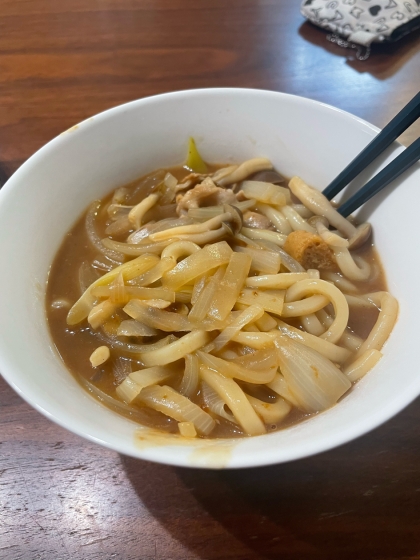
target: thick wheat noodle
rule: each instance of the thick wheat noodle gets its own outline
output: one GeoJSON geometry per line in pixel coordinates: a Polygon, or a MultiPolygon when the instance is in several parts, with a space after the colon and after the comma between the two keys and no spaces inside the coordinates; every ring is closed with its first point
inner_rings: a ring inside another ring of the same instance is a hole
{"type": "Polygon", "coordinates": [[[241,344],[249,347],[255,349],[262,349],[273,345],[273,343],[278,333],[274,332],[262,332],[246,330],[245,332],[244,330],[235,334],[232,340],[241,344]]]}
{"type": "Polygon", "coordinates": [[[298,272],[296,273],[290,273],[270,274],[258,276],[249,277],[246,281],[246,287],[263,288],[287,289],[298,281],[309,278],[308,272],[298,272]]]}
{"type": "Polygon", "coordinates": [[[371,272],[371,268],[369,264],[360,257],[357,256],[353,257],[347,248],[339,247],[333,247],[334,255],[340,269],[344,276],[350,280],[357,281],[366,281],[369,279],[371,272]]]}
{"type": "Polygon", "coordinates": [[[338,247],[342,247],[347,248],[349,245],[349,241],[341,236],[334,232],[329,230],[322,222],[317,222],[316,227],[318,234],[331,248],[338,247]]]}
{"type": "Polygon", "coordinates": [[[375,349],[368,349],[347,366],[344,368],[343,373],[345,373],[351,382],[354,382],[358,380],[371,370],[381,358],[382,354],[379,350],[375,349]]]}
{"type": "Polygon", "coordinates": [[[345,348],[343,348],[331,342],[318,337],[289,325],[283,321],[277,320],[278,328],[283,334],[287,334],[288,336],[317,351],[335,363],[342,363],[347,361],[351,355],[351,351],[345,348]]]}
{"type": "Polygon", "coordinates": [[[137,256],[142,255],[147,253],[156,254],[160,254],[163,249],[175,241],[175,239],[169,239],[153,243],[139,243],[137,244],[120,242],[107,238],[100,240],[105,247],[129,256],[137,256]]]}
{"type": "Polygon", "coordinates": [[[219,185],[226,186],[243,180],[250,175],[259,171],[272,169],[272,165],[271,161],[265,158],[255,158],[246,161],[242,163],[228,174],[217,181],[219,185]]]}
{"type": "Polygon", "coordinates": [[[278,210],[267,204],[262,203],[258,203],[257,208],[260,212],[268,218],[280,234],[287,235],[293,231],[288,221],[284,215],[278,210]]]}
{"type": "Polygon", "coordinates": [[[392,295],[387,292],[377,292],[364,296],[375,303],[380,309],[379,315],[377,320],[367,339],[362,343],[355,357],[359,357],[367,351],[373,349],[380,350],[385,342],[388,338],[396,322],[398,314],[398,302],[392,295]]]}
{"type": "Polygon", "coordinates": [[[278,398],[275,402],[268,403],[250,395],[246,394],[246,396],[253,408],[267,425],[275,425],[286,417],[292,408],[290,404],[282,398],[278,398]]]}
{"type": "Polygon", "coordinates": [[[315,234],[316,230],[311,226],[307,222],[296,210],[289,206],[283,206],[281,211],[289,223],[290,227],[295,231],[306,231],[315,234]]]}
{"type": "Polygon", "coordinates": [[[149,236],[150,240],[155,241],[165,240],[163,239],[178,237],[179,239],[181,235],[204,233],[216,228],[220,227],[221,223],[225,220],[227,221],[230,217],[230,213],[222,213],[204,222],[197,224],[185,225],[154,233],[149,236]]]}
{"type": "Polygon", "coordinates": [[[222,239],[226,237],[227,233],[226,229],[223,225],[217,229],[204,232],[200,233],[181,234],[176,237],[181,240],[187,240],[199,244],[206,244],[214,242],[222,239]]]}
{"type": "Polygon", "coordinates": [[[321,280],[302,280],[289,288],[286,292],[285,299],[286,302],[295,301],[298,299],[315,294],[323,295],[330,300],[334,307],[335,317],[333,322],[329,328],[320,337],[334,343],[338,342],[347,326],[349,315],[349,310],[347,302],[343,294],[336,287],[325,281],[321,280]]]}
{"type": "Polygon", "coordinates": [[[131,209],[128,215],[128,218],[131,224],[137,228],[135,229],[139,229],[141,224],[142,219],[148,210],[149,210],[156,204],[159,199],[159,194],[152,193],[131,209]]]}
{"type": "Polygon", "coordinates": [[[334,208],[329,200],[319,191],[307,185],[303,180],[298,177],[293,177],[289,183],[289,187],[294,195],[309,209],[315,214],[327,218],[330,224],[334,226],[341,231],[348,237],[351,237],[356,232],[356,228],[334,208]]]}
{"type": "Polygon", "coordinates": [[[313,216],[313,213],[307,208],[302,204],[292,204],[291,207],[303,218],[307,219],[313,216]]]}
{"type": "Polygon", "coordinates": [[[209,340],[209,335],[204,331],[200,330],[196,330],[189,333],[177,340],[161,348],[140,354],[140,359],[145,366],[164,365],[174,362],[184,357],[188,354],[192,353],[206,344],[209,340]]]}
{"type": "Polygon", "coordinates": [[[379,309],[378,305],[376,305],[372,299],[368,297],[370,294],[364,295],[360,295],[356,296],[348,294],[344,295],[349,306],[357,308],[366,309],[372,309],[374,308],[379,309]]]}
{"type": "MultiPolygon", "coordinates": [[[[363,342],[361,338],[352,332],[349,326],[347,326],[345,331],[342,336],[339,342],[343,346],[352,352],[357,352],[363,342]]],[[[325,309],[324,309],[317,312],[316,314],[321,323],[325,327],[325,331],[333,322],[333,317],[327,313],[325,309]]]]}
{"type": "Polygon", "coordinates": [[[201,249],[199,245],[190,241],[183,240],[179,241],[175,241],[163,249],[161,254],[161,258],[171,257],[178,261],[181,257],[184,258],[196,252],[201,249]]]}
{"type": "Polygon", "coordinates": [[[311,314],[301,316],[300,320],[302,325],[308,333],[313,334],[311,335],[319,336],[325,332],[326,328],[322,324],[314,312],[311,314]]]}
{"type": "Polygon", "coordinates": [[[333,283],[335,285],[342,291],[345,293],[357,293],[358,291],[357,286],[349,280],[338,273],[330,271],[322,271],[321,275],[322,279],[333,283]]]}
{"type": "Polygon", "coordinates": [[[290,303],[284,303],[283,308],[281,314],[282,317],[299,317],[304,315],[308,315],[316,312],[325,307],[329,302],[329,298],[321,294],[316,295],[312,295],[306,298],[299,301],[293,301],[290,303]]]}
{"type": "Polygon", "coordinates": [[[253,240],[263,240],[270,241],[281,247],[283,246],[286,240],[287,236],[277,232],[271,230],[263,229],[252,228],[242,227],[242,232],[246,238],[253,240]]]}
{"type": "Polygon", "coordinates": [[[201,366],[200,371],[201,377],[220,397],[230,409],[238,422],[248,435],[259,435],[265,433],[266,429],[262,421],[249,402],[244,392],[234,380],[227,378],[220,374],[206,367],[201,366]]]}

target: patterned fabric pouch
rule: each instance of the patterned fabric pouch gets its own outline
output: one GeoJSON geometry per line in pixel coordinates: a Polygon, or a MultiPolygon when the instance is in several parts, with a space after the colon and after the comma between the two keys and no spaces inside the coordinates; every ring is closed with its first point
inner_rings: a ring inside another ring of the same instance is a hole
{"type": "Polygon", "coordinates": [[[361,60],[367,59],[370,53],[370,45],[375,42],[386,42],[395,41],[414,30],[420,28],[420,0],[303,0],[300,13],[314,24],[332,32],[326,39],[341,46],[357,49],[357,58],[361,60]]]}

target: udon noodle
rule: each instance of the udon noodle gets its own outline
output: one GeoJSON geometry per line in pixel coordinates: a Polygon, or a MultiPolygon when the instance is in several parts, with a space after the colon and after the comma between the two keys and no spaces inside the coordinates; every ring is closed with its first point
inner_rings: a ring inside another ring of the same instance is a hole
{"type": "Polygon", "coordinates": [[[52,267],[48,288],[48,316],[53,338],[66,364],[91,394],[115,410],[139,422],[190,437],[217,437],[229,435],[260,435],[331,407],[382,358],[381,350],[397,319],[398,303],[381,285],[379,263],[367,249],[371,232],[368,224],[357,225],[341,216],[322,194],[295,176],[287,184],[265,157],[225,167],[207,168],[191,140],[187,165],[183,169],[159,170],[126,187],[120,187],[104,201],[96,201],[66,239],[52,267]],[[370,332],[359,332],[352,328],[351,317],[362,314],[370,332]]]}

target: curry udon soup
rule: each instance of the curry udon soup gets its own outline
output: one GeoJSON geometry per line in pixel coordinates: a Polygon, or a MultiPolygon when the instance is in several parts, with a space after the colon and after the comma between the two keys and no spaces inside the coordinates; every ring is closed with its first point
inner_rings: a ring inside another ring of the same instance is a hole
{"type": "Polygon", "coordinates": [[[142,424],[188,437],[229,437],[239,435],[258,435],[283,427],[331,407],[382,358],[381,349],[397,320],[398,302],[387,292],[380,262],[370,241],[370,225],[357,225],[342,217],[324,196],[295,176],[288,183],[273,170],[270,160],[260,158],[225,167],[206,167],[192,143],[186,167],[156,171],[114,192],[103,201],[95,201],[67,235],[52,265],[47,288],[47,312],[52,338],[67,368],[92,395],[114,410],[142,424]]]}

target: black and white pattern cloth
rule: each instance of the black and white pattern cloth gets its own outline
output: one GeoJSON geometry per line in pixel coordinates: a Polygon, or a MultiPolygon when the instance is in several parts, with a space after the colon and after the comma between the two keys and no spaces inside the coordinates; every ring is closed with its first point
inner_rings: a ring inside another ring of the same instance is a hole
{"type": "Polygon", "coordinates": [[[303,0],[301,7],[301,13],[313,23],[326,29],[350,42],[360,45],[368,46],[373,42],[379,42],[396,40],[413,30],[420,28],[420,0],[303,0]]]}

